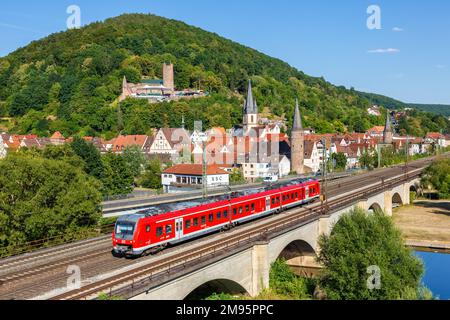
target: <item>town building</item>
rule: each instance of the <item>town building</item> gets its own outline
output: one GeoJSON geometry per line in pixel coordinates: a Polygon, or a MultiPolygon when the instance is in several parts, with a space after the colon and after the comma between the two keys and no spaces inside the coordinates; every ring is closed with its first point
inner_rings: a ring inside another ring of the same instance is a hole
{"type": "Polygon", "coordinates": [[[321,171],[321,156],[317,146],[317,142],[313,141],[305,141],[304,144],[304,155],[303,159],[304,163],[304,173],[316,173],[320,171],[321,171]]]}
{"type": "Polygon", "coordinates": [[[383,138],[384,134],[385,127],[383,126],[375,126],[371,128],[367,131],[367,133],[370,137],[377,138],[383,138]]]}
{"type": "Polygon", "coordinates": [[[150,154],[164,154],[175,155],[180,154],[185,151],[189,151],[190,154],[192,150],[191,135],[188,131],[182,128],[160,128],[153,139],[149,150],[150,154]]]}
{"type": "Polygon", "coordinates": [[[444,148],[446,147],[446,139],[444,135],[440,133],[436,132],[431,132],[427,134],[425,138],[425,142],[430,144],[434,144],[439,147],[444,148]]]}
{"type": "Polygon", "coordinates": [[[120,136],[113,140],[112,142],[112,146],[111,151],[119,154],[123,153],[126,148],[132,147],[136,147],[145,152],[146,150],[145,146],[148,145],[148,140],[152,138],[146,135],[126,135],[124,136],[120,135],[120,136]]]}
{"type": "MultiPolygon", "coordinates": [[[[179,164],[165,170],[162,174],[162,184],[165,193],[175,193],[191,191],[197,191],[203,189],[203,172],[204,166],[200,164],[179,164]]],[[[206,172],[206,184],[208,189],[212,188],[216,188],[229,186],[229,180],[230,172],[224,170],[217,165],[208,165],[206,172]]]]}

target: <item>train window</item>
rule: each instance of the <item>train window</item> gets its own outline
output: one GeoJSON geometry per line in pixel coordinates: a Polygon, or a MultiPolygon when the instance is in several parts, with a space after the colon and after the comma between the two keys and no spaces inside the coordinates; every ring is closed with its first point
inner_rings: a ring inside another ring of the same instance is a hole
{"type": "Polygon", "coordinates": [[[211,214],[209,216],[209,220],[208,218],[209,222],[213,222],[214,220],[214,216],[215,215],[211,214]]]}
{"type": "Polygon", "coordinates": [[[237,214],[237,210],[235,207],[233,210],[233,215],[235,216],[237,214]]]}
{"type": "Polygon", "coordinates": [[[217,212],[217,220],[220,220],[221,218],[221,212],[217,212]]]}
{"type": "Polygon", "coordinates": [[[295,193],[295,198],[298,199],[298,192],[295,193]]]}
{"type": "Polygon", "coordinates": [[[228,214],[228,212],[226,209],[223,213],[223,217],[226,218],[227,218],[228,214]]]}
{"type": "Polygon", "coordinates": [[[255,211],[255,205],[253,202],[251,205],[251,210],[254,211],[255,211]]]}
{"type": "Polygon", "coordinates": [[[250,210],[250,206],[248,205],[246,205],[246,212],[249,212],[250,210]]]}
{"type": "Polygon", "coordinates": [[[146,227],[146,231],[148,234],[151,230],[151,229],[150,225],[147,225],[146,227]]]}
{"type": "Polygon", "coordinates": [[[206,216],[202,216],[201,219],[201,224],[204,225],[206,224],[206,216]]]}
{"type": "Polygon", "coordinates": [[[277,198],[272,198],[272,205],[275,205],[276,199],[277,198]]]}
{"type": "Polygon", "coordinates": [[[156,237],[161,237],[163,234],[163,229],[162,227],[158,227],[156,231],[156,237]]]}
{"type": "Polygon", "coordinates": [[[243,207],[240,207],[239,210],[239,214],[242,214],[243,212],[243,207]]]}
{"type": "Polygon", "coordinates": [[[198,226],[198,218],[194,218],[193,221],[193,226],[196,227],[198,226]]]}
{"type": "Polygon", "coordinates": [[[172,225],[167,225],[166,228],[166,233],[167,235],[172,234],[172,225]]]}
{"type": "Polygon", "coordinates": [[[191,226],[191,220],[187,220],[185,223],[185,229],[189,229],[191,226]]]}
{"type": "Polygon", "coordinates": [[[286,198],[283,194],[282,198],[283,202],[287,199],[286,198]]]}

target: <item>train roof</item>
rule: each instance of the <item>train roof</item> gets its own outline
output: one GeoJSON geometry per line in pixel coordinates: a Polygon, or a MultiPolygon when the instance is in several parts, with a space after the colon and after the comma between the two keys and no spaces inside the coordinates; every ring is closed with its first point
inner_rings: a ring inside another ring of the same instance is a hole
{"type": "Polygon", "coordinates": [[[209,205],[240,198],[246,198],[256,194],[269,192],[273,190],[284,189],[291,187],[295,187],[306,184],[310,182],[318,182],[318,180],[302,178],[285,182],[278,183],[263,187],[250,189],[242,191],[236,191],[229,194],[218,196],[214,196],[204,199],[190,200],[173,203],[164,204],[152,206],[140,211],[133,215],[122,216],[123,220],[128,221],[137,221],[142,218],[149,217],[156,217],[162,214],[171,213],[182,211],[203,206],[207,209],[209,205]]]}

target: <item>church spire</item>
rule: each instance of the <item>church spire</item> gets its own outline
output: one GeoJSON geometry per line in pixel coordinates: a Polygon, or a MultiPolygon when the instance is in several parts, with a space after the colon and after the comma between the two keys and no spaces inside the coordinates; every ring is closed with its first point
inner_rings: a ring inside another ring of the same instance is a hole
{"type": "Polygon", "coordinates": [[[248,89],[247,98],[244,107],[244,113],[247,114],[258,114],[258,109],[256,101],[253,96],[251,80],[249,80],[248,85],[248,89]]]}
{"type": "Polygon", "coordinates": [[[293,127],[293,131],[303,131],[303,129],[301,117],[299,107],[298,99],[296,99],[296,103],[294,117],[293,127]]]}

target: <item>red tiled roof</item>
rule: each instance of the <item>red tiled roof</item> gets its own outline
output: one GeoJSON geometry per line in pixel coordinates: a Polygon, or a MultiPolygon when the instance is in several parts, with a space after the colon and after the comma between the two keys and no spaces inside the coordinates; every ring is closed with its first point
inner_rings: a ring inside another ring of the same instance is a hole
{"type": "Polygon", "coordinates": [[[52,135],[50,139],[54,139],[54,140],[58,139],[59,140],[63,140],[66,138],[61,134],[62,133],[58,131],[56,132],[52,135]]]}
{"type": "Polygon", "coordinates": [[[124,148],[132,146],[138,146],[142,148],[144,145],[148,137],[145,135],[131,135],[127,136],[121,136],[117,137],[113,143],[113,151],[117,150],[121,150],[124,148]]]}
{"type": "MultiPolygon", "coordinates": [[[[182,164],[171,167],[164,171],[164,173],[172,174],[189,175],[194,175],[199,176],[203,175],[203,166],[200,164],[182,164]]],[[[221,169],[220,169],[218,165],[210,165],[208,166],[207,167],[207,175],[216,175],[229,174],[229,173],[221,169]]]]}
{"type": "Polygon", "coordinates": [[[385,129],[385,127],[383,126],[376,126],[372,128],[367,131],[369,133],[375,132],[379,133],[383,133],[385,129]]]}
{"type": "Polygon", "coordinates": [[[437,132],[431,132],[427,134],[426,137],[426,138],[433,139],[442,139],[444,136],[441,134],[437,132]]]}

